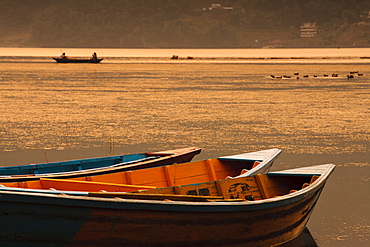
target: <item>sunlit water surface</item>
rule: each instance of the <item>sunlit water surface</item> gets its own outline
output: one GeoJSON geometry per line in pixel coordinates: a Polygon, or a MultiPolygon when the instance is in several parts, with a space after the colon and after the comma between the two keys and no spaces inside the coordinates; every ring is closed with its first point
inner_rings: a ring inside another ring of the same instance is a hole
{"type": "Polygon", "coordinates": [[[337,167],[327,185],[307,226],[319,246],[365,246],[369,238],[369,188],[370,70],[370,49],[327,49],[189,50],[49,49],[0,48],[0,166],[107,155],[113,153],[129,153],[193,146],[203,147],[203,152],[196,159],[220,156],[269,148],[280,148],[284,151],[274,166],[274,170],[324,163],[335,163],[337,167]],[[89,56],[94,50],[105,60],[100,64],[56,64],[50,57],[60,55],[62,50],[71,56],[89,56]],[[364,75],[354,74],[354,78],[346,78],[354,70],[364,75]],[[177,60],[168,59],[175,54],[181,57],[177,60]],[[280,79],[272,78],[271,75],[289,77],[280,79]]]}

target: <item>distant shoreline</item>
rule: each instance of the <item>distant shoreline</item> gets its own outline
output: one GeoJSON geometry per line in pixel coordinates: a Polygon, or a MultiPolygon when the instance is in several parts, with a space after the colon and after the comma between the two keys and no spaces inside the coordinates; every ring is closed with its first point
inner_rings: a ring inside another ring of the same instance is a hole
{"type": "MultiPolygon", "coordinates": [[[[310,47],[304,46],[295,46],[273,47],[267,47],[269,48],[263,47],[63,47],[62,49],[322,49],[320,48],[327,49],[341,49],[346,48],[344,49],[353,48],[370,48],[370,44],[369,46],[314,46],[310,47]]],[[[41,48],[60,49],[62,48],[59,47],[43,46],[1,46],[0,44],[0,48],[41,48]]]]}

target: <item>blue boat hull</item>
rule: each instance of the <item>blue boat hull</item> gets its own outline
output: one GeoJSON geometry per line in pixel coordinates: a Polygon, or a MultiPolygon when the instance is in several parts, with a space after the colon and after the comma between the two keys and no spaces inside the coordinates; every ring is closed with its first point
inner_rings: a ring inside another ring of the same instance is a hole
{"type": "Polygon", "coordinates": [[[191,148],[153,152],[133,154],[92,158],[49,163],[37,164],[14,166],[0,167],[0,182],[11,182],[36,180],[42,177],[53,178],[71,178],[81,176],[85,174],[92,176],[95,175],[113,173],[126,170],[131,170],[140,169],[176,163],[182,163],[191,161],[193,157],[201,152],[200,148],[191,147],[191,148]]]}

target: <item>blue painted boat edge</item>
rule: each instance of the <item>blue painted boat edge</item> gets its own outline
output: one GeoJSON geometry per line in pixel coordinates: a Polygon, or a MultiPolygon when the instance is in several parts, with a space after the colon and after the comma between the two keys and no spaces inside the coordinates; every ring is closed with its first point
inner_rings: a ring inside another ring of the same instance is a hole
{"type": "MultiPolygon", "coordinates": [[[[202,149],[194,147],[184,148],[172,150],[162,151],[157,152],[145,153],[149,159],[153,156],[158,153],[163,154],[151,160],[147,160],[139,162],[135,162],[131,164],[105,168],[105,167],[93,171],[79,170],[74,173],[63,173],[47,177],[59,178],[57,179],[68,178],[72,178],[84,176],[92,176],[113,173],[121,171],[133,170],[140,169],[148,168],[176,163],[181,163],[190,162],[194,156],[200,153],[202,149]]],[[[0,181],[9,182],[15,182],[33,180],[37,180],[42,177],[46,177],[46,174],[41,174],[35,177],[33,173],[21,176],[0,176],[0,181]]]]}
{"type": "MultiPolygon", "coordinates": [[[[7,175],[7,173],[14,171],[24,171],[25,174],[34,174],[33,170],[45,169],[49,169],[57,167],[63,167],[68,166],[72,167],[77,165],[81,165],[96,162],[115,160],[122,160],[122,162],[126,162],[133,161],[137,159],[142,159],[149,156],[144,153],[138,153],[136,154],[118,155],[112,156],[108,156],[92,158],[83,159],[69,160],[56,162],[44,163],[32,164],[26,165],[10,166],[0,167],[0,174],[7,175]]],[[[42,174],[44,173],[39,173],[42,174]]]]}
{"type": "Polygon", "coordinates": [[[187,147],[178,149],[130,154],[125,154],[81,159],[60,161],[56,162],[21,165],[0,167],[0,178],[10,178],[14,175],[34,176],[59,175],[65,174],[67,175],[76,172],[87,172],[96,171],[102,169],[109,169],[122,166],[126,166],[128,167],[133,164],[146,162],[146,161],[155,159],[162,160],[167,157],[180,157],[195,156],[201,152],[201,148],[195,147],[187,147]]]}
{"type": "Polygon", "coordinates": [[[156,157],[157,156],[152,156],[140,159],[123,162],[112,165],[104,166],[99,167],[90,169],[85,169],[77,171],[73,170],[74,171],[61,172],[51,173],[47,173],[35,174],[35,176],[40,176],[45,177],[59,175],[75,174],[75,173],[80,171],[83,172],[87,172],[98,171],[103,169],[107,169],[122,166],[126,166],[142,162],[147,161],[153,159],[160,158],[160,156],[156,157]]]}

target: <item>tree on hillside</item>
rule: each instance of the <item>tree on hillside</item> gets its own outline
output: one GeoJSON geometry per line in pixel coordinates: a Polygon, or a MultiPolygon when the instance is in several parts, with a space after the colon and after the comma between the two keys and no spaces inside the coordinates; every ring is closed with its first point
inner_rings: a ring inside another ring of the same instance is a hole
{"type": "Polygon", "coordinates": [[[319,26],[323,33],[330,33],[331,37],[336,33],[344,32],[343,27],[349,28],[351,24],[360,21],[360,13],[365,10],[370,10],[370,3],[365,0],[253,0],[246,1],[240,0],[223,0],[217,1],[222,6],[209,10],[213,1],[207,0],[198,1],[190,0],[83,0],[2,0],[2,6],[0,10],[0,32],[9,34],[19,32],[29,33],[30,38],[26,42],[30,45],[55,47],[238,47],[246,45],[244,37],[249,36],[249,33],[259,31],[268,34],[270,30],[279,30],[291,33],[293,29],[298,31],[303,22],[316,22],[319,26]],[[221,7],[234,7],[226,10],[221,7]]]}

